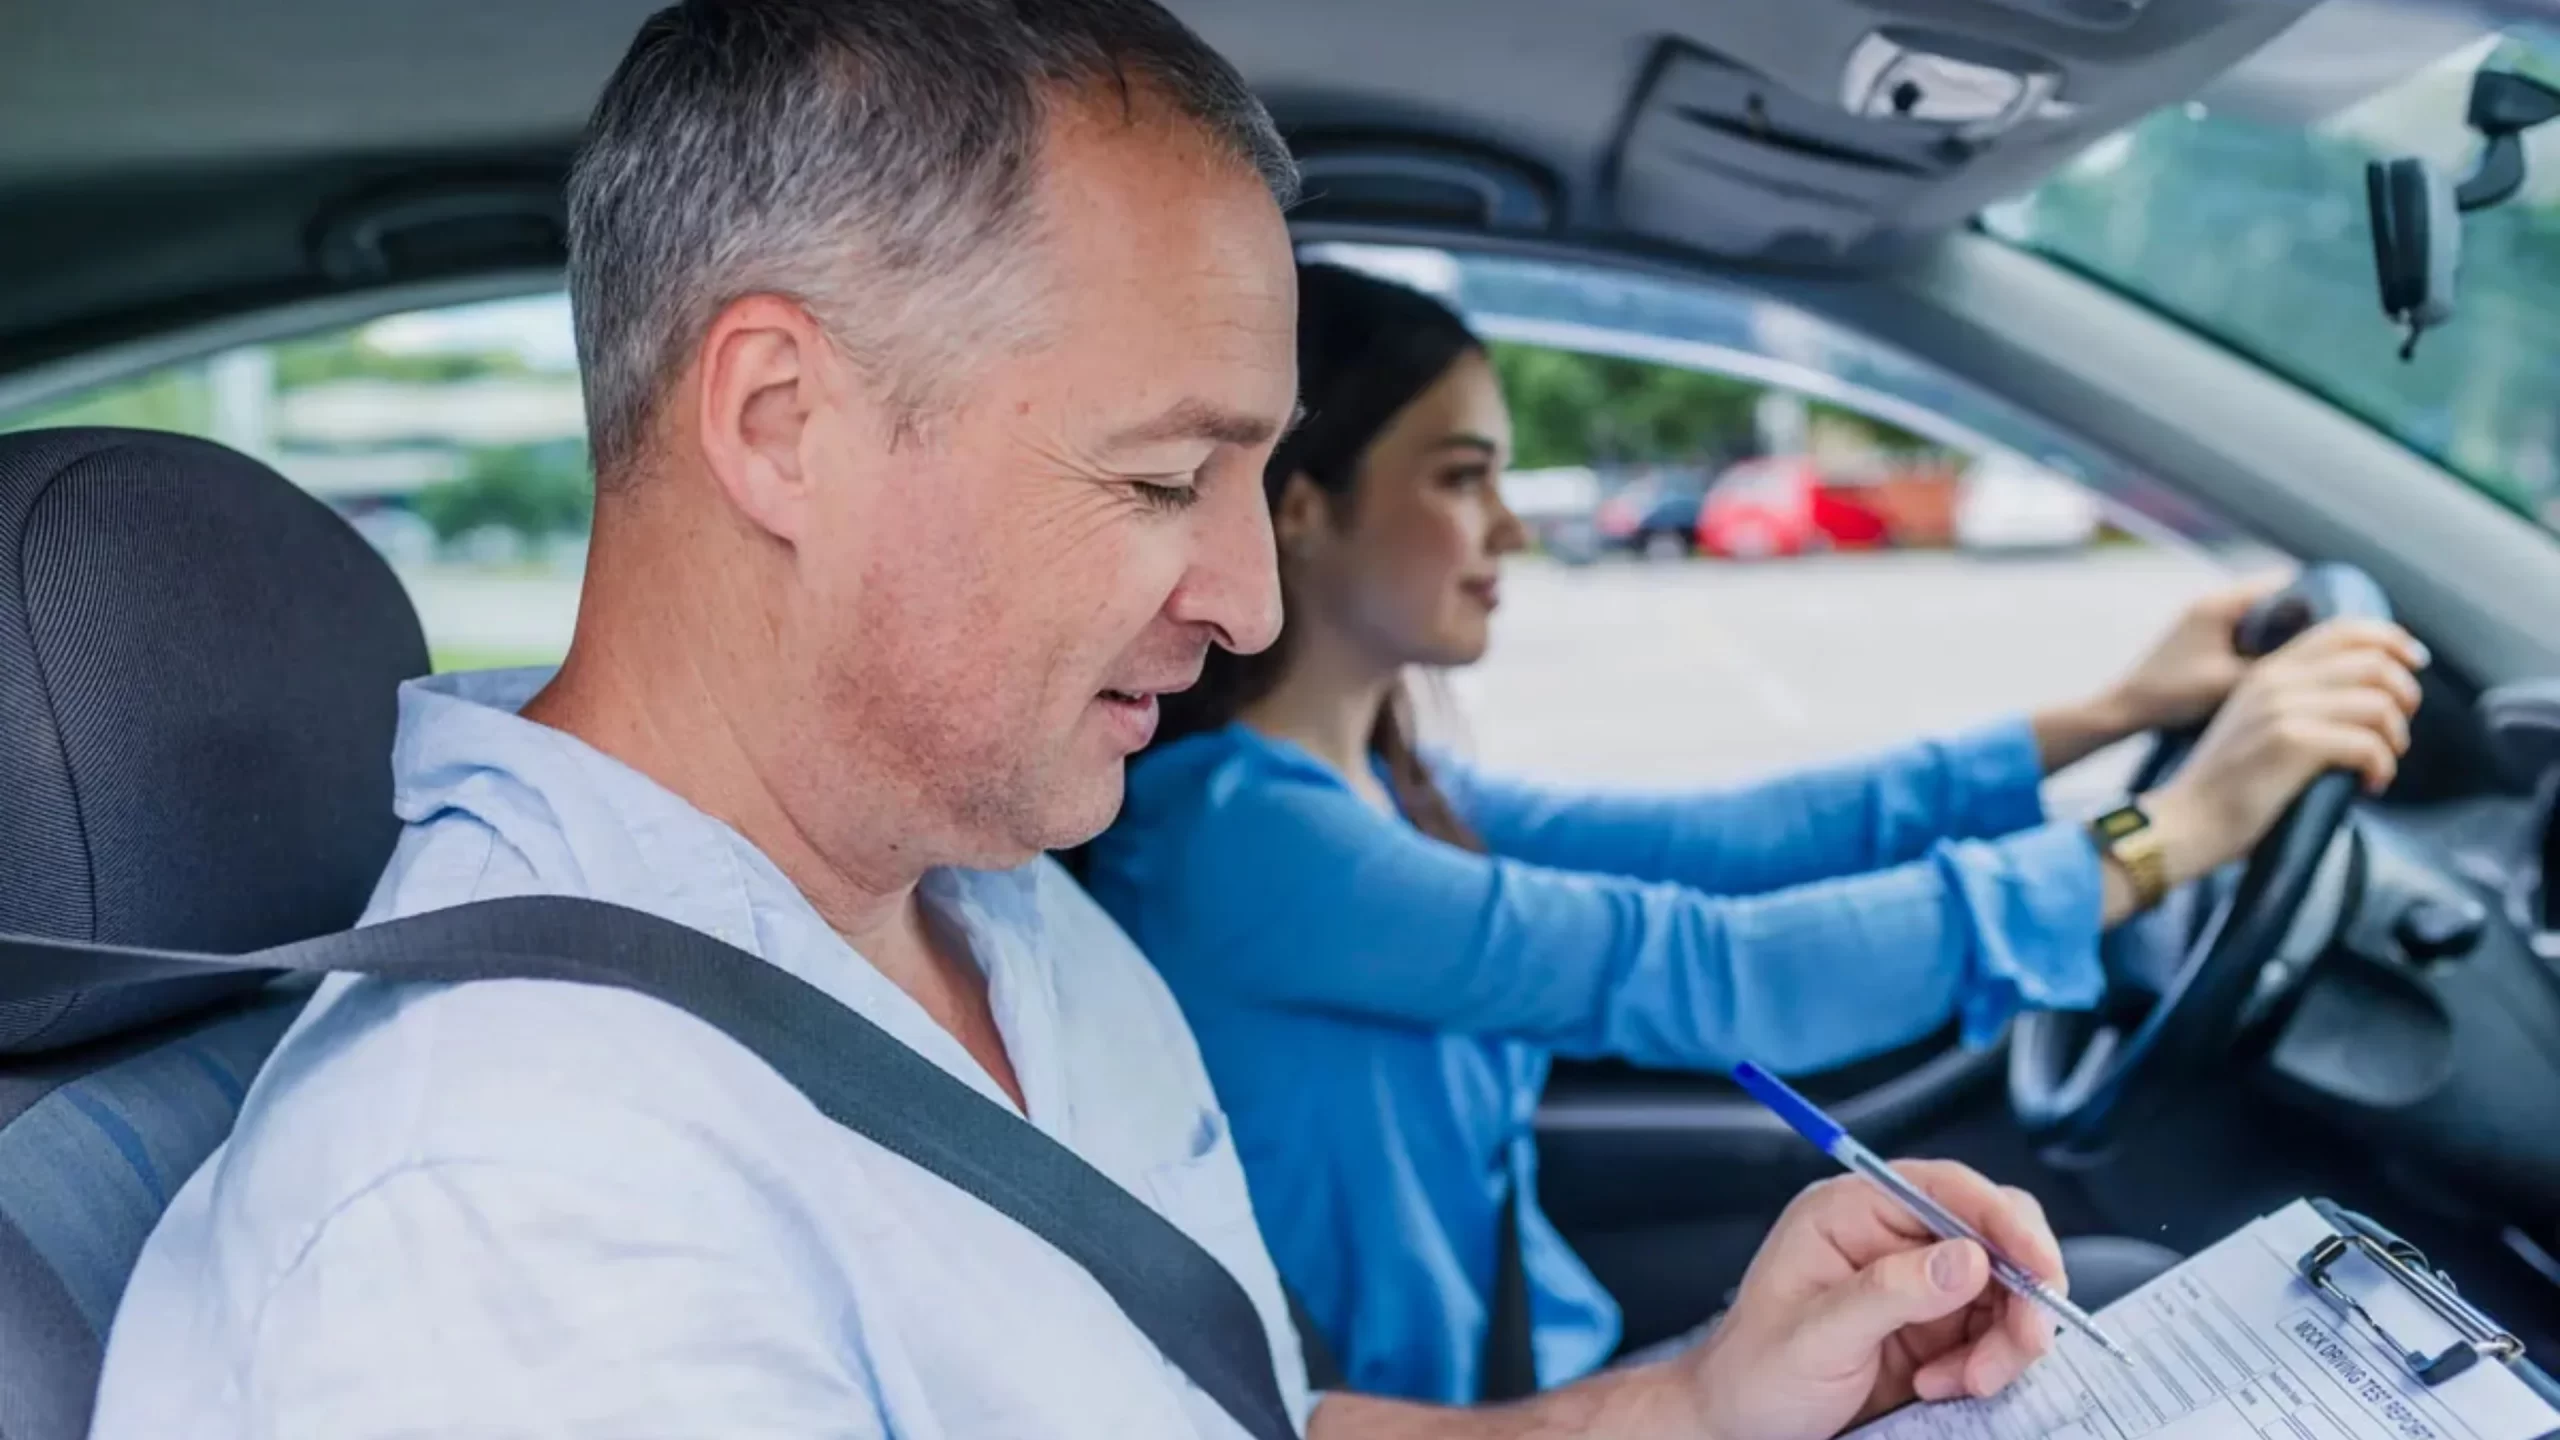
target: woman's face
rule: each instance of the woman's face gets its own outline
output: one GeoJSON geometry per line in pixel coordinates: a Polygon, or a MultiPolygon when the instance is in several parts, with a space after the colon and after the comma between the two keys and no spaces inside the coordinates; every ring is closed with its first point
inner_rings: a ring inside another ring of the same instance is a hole
{"type": "Polygon", "coordinates": [[[1311,611],[1383,665],[1455,666],[1477,661],[1488,647],[1490,616],[1499,603],[1499,561],[1526,546],[1526,530],[1502,500],[1498,483],[1511,451],[1511,422],[1494,370],[1485,355],[1471,349],[1393,419],[1362,457],[1353,492],[1342,500],[1329,499],[1303,478],[1292,481],[1277,519],[1293,621],[1311,611]]]}

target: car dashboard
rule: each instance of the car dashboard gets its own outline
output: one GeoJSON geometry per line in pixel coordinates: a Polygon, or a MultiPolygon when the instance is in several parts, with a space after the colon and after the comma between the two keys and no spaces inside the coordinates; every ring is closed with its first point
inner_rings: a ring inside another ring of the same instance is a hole
{"type": "MultiPolygon", "coordinates": [[[[2560,1217],[2560,702],[2536,714],[2553,722],[2543,778],[2526,789],[2498,783],[2447,799],[2382,798],[2361,804],[2342,840],[2346,880],[2320,924],[2328,940],[2314,964],[2266,1008],[2265,1077],[2280,1097],[2320,1114],[2404,1170],[2428,1173],[2508,1214],[2560,1217]]],[[[2510,710],[2494,692],[2470,708],[2489,728],[2463,737],[2495,758],[2542,767],[2545,750],[2517,743],[2510,710]]]]}

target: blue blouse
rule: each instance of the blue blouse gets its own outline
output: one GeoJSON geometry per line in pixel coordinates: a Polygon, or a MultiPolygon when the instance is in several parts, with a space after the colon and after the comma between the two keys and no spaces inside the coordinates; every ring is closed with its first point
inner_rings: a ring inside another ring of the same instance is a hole
{"type": "Polygon", "coordinates": [[[2023,722],[1734,790],[1668,795],[1569,794],[1490,777],[1443,758],[1434,776],[1492,853],[1442,844],[1370,805],[1305,750],[1238,725],[1174,743],[1134,764],[1122,818],[1091,850],[1088,885],[1163,973],[1193,1026],[1240,1149],[1265,1239],[1359,1391],[1461,1403],[1476,1397],[1503,1195],[1519,1187],[1537,1370],[1545,1387],[1578,1378],[1606,1361],[1619,1336],[1618,1309],[1537,1208],[1532,1123],[1552,1055],[1620,1058],[1647,1066],[1722,1071],[1744,1057],[1787,1073],[1821,1070],[1917,1040],[1958,1015],[1969,1040],[1989,1041],[2020,1006],[2078,1008],[2099,999],[2100,865],[2079,826],[2045,821],[2036,744],[2023,722]]]}

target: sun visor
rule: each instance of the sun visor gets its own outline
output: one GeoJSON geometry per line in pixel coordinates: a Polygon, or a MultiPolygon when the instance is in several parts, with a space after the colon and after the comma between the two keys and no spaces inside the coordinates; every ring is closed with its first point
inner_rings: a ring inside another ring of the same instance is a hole
{"type": "Polygon", "coordinates": [[[1681,43],[1664,45],[1628,119],[1612,174],[1616,218],[1624,228],[1648,238],[1720,254],[1816,263],[1852,257],[1878,237],[1912,197],[1963,167],[1973,148],[1942,122],[1855,113],[1836,101],[1811,99],[1741,66],[1681,43]]]}
{"type": "Polygon", "coordinates": [[[2417,4],[2407,0],[2327,0],[2205,89],[2198,99],[2218,112],[2267,124],[2308,125],[2347,109],[2465,47],[2494,45],[2496,25],[2478,6],[2466,4],[2417,4]]]}

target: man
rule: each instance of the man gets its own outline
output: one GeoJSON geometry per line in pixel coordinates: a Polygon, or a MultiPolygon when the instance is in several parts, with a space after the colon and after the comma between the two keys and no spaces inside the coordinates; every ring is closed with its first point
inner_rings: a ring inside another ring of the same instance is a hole
{"type": "MultiPolygon", "coordinates": [[[[1221,1258],[1257,1302],[1290,1403],[1320,1438],[1588,1434],[1811,1440],[1902,1399],[1998,1389],[2048,1345],[2050,1328],[1988,1285],[1979,1248],[1936,1244],[1865,1186],[1808,1191],[1777,1226],[1714,1341],[1501,1412],[1438,1411],[1305,1391],[1299,1355],[1224,1126],[1178,1013],[1131,945],[1039,853],[1103,828],[1163,693],[1191,682],[1209,645],[1265,646],[1281,618],[1258,474],[1293,409],[1289,163],[1265,116],[1222,61],[1145,0],[733,0],[682,5],[651,20],[607,88],[570,186],[571,272],[600,489],[588,582],[571,656],[555,676],[448,677],[409,688],[394,765],[406,831],[371,918],[526,892],[595,896],[691,924],[804,978],[1082,1154],[1221,1258]]],[[[109,1440],[197,1436],[1218,1436],[1238,1433],[1066,1257],[943,1183],[829,1122],[747,1052],[683,1014],[623,992],[532,982],[409,988],[340,976],[325,987],[258,1079],[232,1141],[186,1186],[147,1248],[113,1334],[96,1432],[109,1440]]],[[[1954,1166],[1918,1166],[1925,1184],[2035,1265],[2060,1265],[2034,1204],[1954,1166]]]]}

